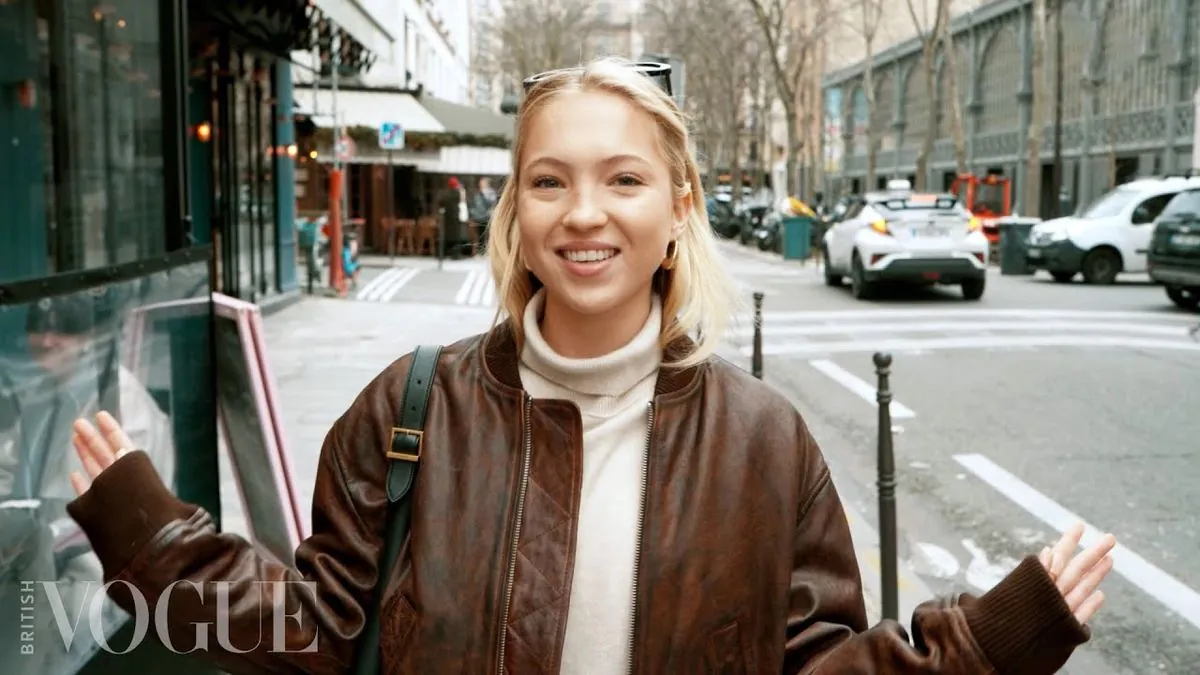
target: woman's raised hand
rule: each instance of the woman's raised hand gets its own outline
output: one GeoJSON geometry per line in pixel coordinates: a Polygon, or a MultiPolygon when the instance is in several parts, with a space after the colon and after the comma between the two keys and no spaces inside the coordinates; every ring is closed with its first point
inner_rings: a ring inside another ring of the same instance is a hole
{"type": "Polygon", "coordinates": [[[118,459],[134,450],[132,442],[116,420],[109,413],[101,411],[96,416],[96,425],[83,418],[76,420],[73,427],[72,443],[81,461],[87,477],[78,472],[71,472],[70,481],[77,495],[83,495],[98,476],[118,459]]]}
{"type": "Polygon", "coordinates": [[[1075,617],[1081,625],[1086,624],[1101,607],[1105,599],[1103,592],[1097,587],[1113,568],[1112,550],[1117,543],[1113,534],[1106,534],[1090,548],[1076,554],[1085,528],[1082,523],[1078,523],[1065,533],[1055,545],[1042,550],[1039,559],[1057,586],[1075,617]]]}

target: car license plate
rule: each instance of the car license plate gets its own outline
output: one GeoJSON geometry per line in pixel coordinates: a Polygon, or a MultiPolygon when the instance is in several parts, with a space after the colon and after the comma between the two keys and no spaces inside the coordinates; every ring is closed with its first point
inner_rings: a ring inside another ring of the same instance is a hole
{"type": "Polygon", "coordinates": [[[1196,247],[1200,246],[1200,234],[1176,234],[1171,237],[1171,245],[1183,248],[1196,247]]]}

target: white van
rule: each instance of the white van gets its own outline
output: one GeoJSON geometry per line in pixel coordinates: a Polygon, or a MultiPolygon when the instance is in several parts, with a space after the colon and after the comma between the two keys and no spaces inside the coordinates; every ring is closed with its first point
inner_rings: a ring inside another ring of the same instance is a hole
{"type": "Polygon", "coordinates": [[[1147,255],[1156,219],[1168,202],[1185,188],[1200,186],[1200,176],[1169,176],[1139,179],[1119,186],[1106,193],[1075,215],[1041,222],[1032,228],[1027,242],[1026,259],[1032,269],[1048,271],[1057,282],[1069,282],[1080,272],[1087,284],[1112,284],[1120,272],[1147,272],[1147,255]]]}

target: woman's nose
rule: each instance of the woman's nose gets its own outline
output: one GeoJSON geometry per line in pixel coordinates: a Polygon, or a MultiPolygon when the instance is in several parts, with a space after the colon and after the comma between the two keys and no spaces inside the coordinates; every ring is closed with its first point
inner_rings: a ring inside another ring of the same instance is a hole
{"type": "Polygon", "coordinates": [[[564,216],[564,224],[569,227],[584,228],[590,228],[602,226],[607,222],[607,215],[597,195],[592,190],[578,190],[573,195],[571,207],[564,216]]]}

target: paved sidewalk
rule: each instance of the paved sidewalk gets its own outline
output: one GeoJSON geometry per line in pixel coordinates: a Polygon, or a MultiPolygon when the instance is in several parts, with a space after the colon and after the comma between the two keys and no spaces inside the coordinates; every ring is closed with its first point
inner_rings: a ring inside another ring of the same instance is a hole
{"type": "MultiPolygon", "coordinates": [[[[266,318],[265,329],[271,368],[275,376],[288,446],[306,520],[319,452],[326,432],[368,382],[394,360],[422,343],[447,343],[488,329],[494,317],[494,311],[486,308],[408,303],[379,304],[346,302],[335,299],[307,297],[296,304],[266,318]]],[[[880,613],[878,536],[867,519],[846,505],[863,577],[866,603],[872,624],[878,621],[880,613]]],[[[927,586],[905,565],[900,566],[900,618],[906,626],[914,606],[932,596],[927,586]]],[[[730,359],[740,364],[744,359],[734,354],[730,359]]]]}

